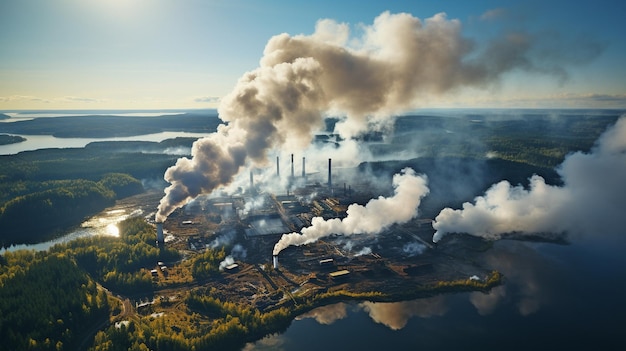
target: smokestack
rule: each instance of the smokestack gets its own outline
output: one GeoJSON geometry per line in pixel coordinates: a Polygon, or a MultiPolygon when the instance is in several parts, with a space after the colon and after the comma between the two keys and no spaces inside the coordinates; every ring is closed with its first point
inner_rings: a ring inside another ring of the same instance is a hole
{"type": "Polygon", "coordinates": [[[291,154],[291,177],[293,180],[294,176],[294,154],[291,154]]]}
{"type": "Polygon", "coordinates": [[[273,267],[274,269],[278,269],[279,267],[278,261],[278,257],[277,255],[273,255],[273,267]]]}
{"type": "Polygon", "coordinates": [[[332,188],[332,181],[331,170],[332,160],[330,157],[328,160],[328,187],[331,188],[332,188]]]}
{"type": "Polygon", "coordinates": [[[276,176],[279,177],[280,177],[280,171],[279,160],[279,156],[277,156],[276,159],[276,176]]]}
{"type": "Polygon", "coordinates": [[[162,244],[164,243],[163,224],[162,222],[157,222],[156,224],[157,238],[157,242],[158,244],[162,244]]]}
{"type": "Polygon", "coordinates": [[[302,160],[302,178],[306,180],[305,162],[305,157],[303,157],[302,160]]]}
{"type": "Polygon", "coordinates": [[[518,69],[534,72],[556,72],[558,77],[567,72],[566,65],[595,58],[598,45],[586,43],[572,60],[559,54],[564,45],[549,48],[541,38],[524,34],[497,36],[487,43],[475,43],[465,35],[458,19],[448,19],[443,12],[423,20],[406,13],[393,14],[384,11],[369,25],[358,26],[361,36],[345,40],[343,34],[349,35],[349,26],[329,20],[321,21],[313,34],[291,36],[285,33],[274,36],[267,42],[258,68],[245,73],[237,82],[233,90],[221,99],[218,110],[221,120],[228,122],[220,125],[217,131],[192,143],[192,158],[182,157],[163,174],[169,184],[159,204],[156,219],[162,223],[173,212],[201,194],[210,194],[221,187],[231,184],[248,164],[263,165],[268,154],[300,139],[302,147],[310,143],[328,114],[346,116],[335,127],[343,139],[369,132],[369,115],[376,118],[372,120],[392,124],[397,115],[421,106],[428,97],[443,96],[462,87],[488,87],[509,71],[518,69]],[[328,40],[331,33],[342,33],[334,40],[328,40]],[[437,49],[415,50],[430,45],[437,49]],[[351,69],[345,69],[347,62],[351,69]]]}
{"type": "Polygon", "coordinates": [[[254,182],[253,173],[251,169],[250,174],[250,193],[253,193],[254,191],[254,182]]]}

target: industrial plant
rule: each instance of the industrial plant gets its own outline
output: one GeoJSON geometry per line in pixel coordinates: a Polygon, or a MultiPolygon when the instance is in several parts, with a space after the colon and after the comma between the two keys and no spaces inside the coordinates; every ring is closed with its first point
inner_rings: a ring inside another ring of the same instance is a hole
{"type": "MultiPolygon", "coordinates": [[[[277,296],[287,297],[295,291],[301,294],[347,289],[353,291],[403,290],[421,284],[435,283],[444,279],[457,279],[473,276],[486,277],[490,272],[467,262],[472,260],[449,260],[453,254],[472,255],[474,251],[460,250],[452,238],[444,247],[436,247],[431,241],[433,230],[430,219],[417,216],[406,221],[386,226],[379,232],[361,232],[350,235],[335,233],[301,244],[289,245],[276,252],[277,243],[286,235],[298,236],[317,221],[343,221],[348,215],[350,205],[361,206],[378,197],[388,195],[389,191],[353,170],[333,169],[332,159],[328,159],[327,172],[306,173],[306,158],[302,157],[302,174],[296,178],[293,153],[290,158],[290,171],[288,185],[281,194],[265,192],[255,181],[254,172],[250,172],[249,186],[236,195],[210,196],[202,197],[171,213],[166,222],[156,223],[157,243],[178,249],[189,258],[208,249],[224,249],[231,261],[224,263],[223,279],[208,283],[224,291],[231,291],[239,296],[228,296],[229,300],[242,299],[262,310],[284,303],[277,296]]],[[[463,247],[482,246],[482,241],[464,240],[463,247]]],[[[280,179],[280,160],[277,156],[275,177],[280,179]]]]}

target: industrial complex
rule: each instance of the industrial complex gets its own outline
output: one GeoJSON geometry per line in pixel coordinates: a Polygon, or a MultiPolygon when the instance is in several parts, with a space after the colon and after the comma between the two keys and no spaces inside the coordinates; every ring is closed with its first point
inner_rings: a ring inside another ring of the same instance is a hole
{"type": "MultiPolygon", "coordinates": [[[[372,184],[352,177],[351,173],[341,174],[332,169],[332,160],[328,159],[328,173],[306,174],[305,158],[302,158],[302,174],[296,177],[292,154],[290,178],[294,180],[282,194],[267,193],[258,188],[251,171],[249,188],[236,195],[199,198],[186,206],[173,212],[165,223],[156,223],[157,243],[178,249],[188,258],[207,249],[224,248],[231,261],[224,265],[222,278],[206,283],[226,299],[248,303],[262,310],[271,309],[290,302],[289,296],[297,292],[299,296],[342,289],[357,292],[379,291],[394,293],[444,280],[464,279],[475,276],[485,280],[490,271],[473,263],[472,257],[482,252],[484,243],[480,240],[451,238],[444,247],[436,247],[431,241],[433,230],[429,218],[416,218],[406,223],[392,225],[381,233],[344,236],[332,235],[306,245],[289,247],[273,256],[273,248],[283,234],[300,232],[304,228],[309,227],[314,217],[345,219],[348,206],[354,203],[362,204],[379,195],[372,184]]],[[[280,177],[280,163],[277,157],[275,177],[280,177]]]]}

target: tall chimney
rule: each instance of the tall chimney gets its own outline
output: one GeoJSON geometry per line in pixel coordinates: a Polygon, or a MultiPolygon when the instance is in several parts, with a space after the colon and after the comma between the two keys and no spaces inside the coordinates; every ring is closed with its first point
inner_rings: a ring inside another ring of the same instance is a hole
{"type": "Polygon", "coordinates": [[[291,177],[293,180],[294,176],[294,154],[291,154],[291,177]]]}
{"type": "Polygon", "coordinates": [[[331,170],[332,160],[330,157],[328,160],[328,187],[331,188],[332,188],[332,181],[331,170]]]}
{"type": "Polygon", "coordinates": [[[250,170],[250,192],[252,193],[254,190],[254,183],[253,172],[254,171],[250,170]]]}
{"type": "Polygon", "coordinates": [[[273,255],[273,267],[274,269],[278,269],[279,267],[278,261],[278,257],[277,255],[273,255]]]}
{"type": "Polygon", "coordinates": [[[302,178],[306,180],[305,163],[305,157],[303,157],[302,160],[302,178]]]}
{"type": "Polygon", "coordinates": [[[157,243],[159,244],[163,244],[164,242],[163,224],[162,222],[158,222],[156,223],[157,239],[157,243]]]}
{"type": "Polygon", "coordinates": [[[279,177],[280,177],[280,173],[279,160],[279,156],[277,156],[276,159],[276,176],[279,177]]]}

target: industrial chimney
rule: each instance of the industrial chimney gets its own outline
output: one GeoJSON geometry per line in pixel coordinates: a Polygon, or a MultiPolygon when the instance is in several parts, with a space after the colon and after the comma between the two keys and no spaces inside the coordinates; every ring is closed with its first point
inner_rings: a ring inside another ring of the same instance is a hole
{"type": "Polygon", "coordinates": [[[278,261],[278,257],[277,255],[273,255],[273,267],[274,269],[278,269],[279,267],[278,261]]]}
{"type": "Polygon", "coordinates": [[[294,154],[291,154],[291,177],[293,180],[294,176],[294,154]]]}
{"type": "Polygon", "coordinates": [[[306,182],[306,178],[305,165],[305,157],[303,157],[302,160],[302,178],[305,179],[305,183],[306,182]]]}
{"type": "Polygon", "coordinates": [[[280,171],[279,160],[279,156],[277,156],[276,159],[276,176],[279,177],[280,177],[280,171]]]}
{"type": "Polygon", "coordinates": [[[331,188],[332,188],[332,181],[331,170],[332,160],[330,157],[328,160],[328,187],[331,188]]]}
{"type": "Polygon", "coordinates": [[[254,181],[253,172],[254,171],[250,170],[250,193],[253,193],[254,191],[254,181]]]}
{"type": "Polygon", "coordinates": [[[157,243],[160,245],[164,244],[163,224],[162,222],[158,222],[156,223],[157,239],[157,243]]]}

